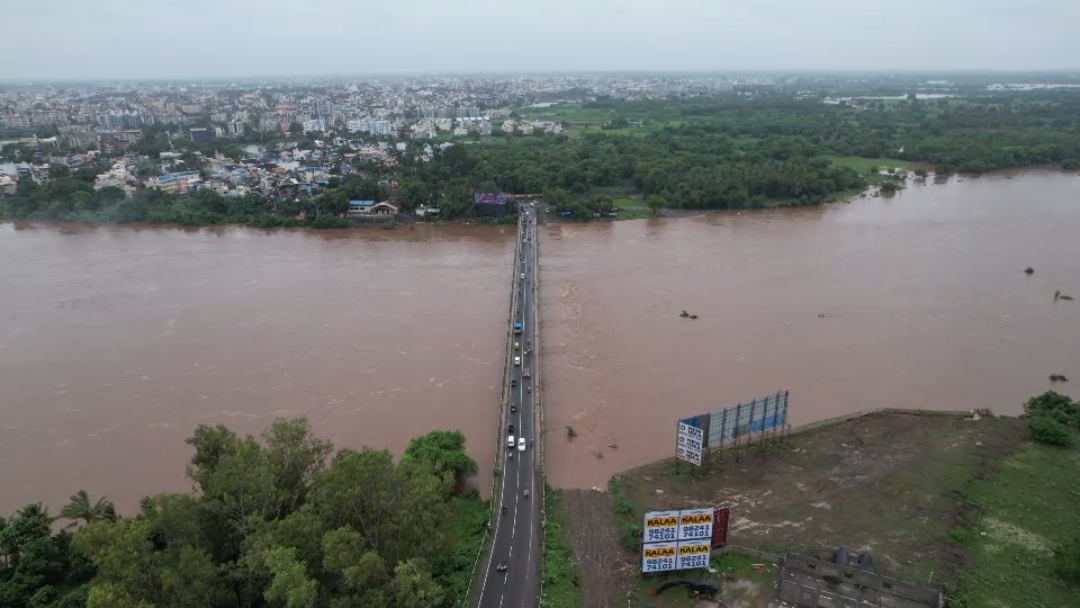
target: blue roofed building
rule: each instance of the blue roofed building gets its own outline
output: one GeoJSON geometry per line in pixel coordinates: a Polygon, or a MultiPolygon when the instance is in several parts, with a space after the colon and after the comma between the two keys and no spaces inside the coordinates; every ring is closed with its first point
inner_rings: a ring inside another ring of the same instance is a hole
{"type": "Polygon", "coordinates": [[[372,200],[349,200],[349,213],[370,213],[377,201],[372,200]]]}

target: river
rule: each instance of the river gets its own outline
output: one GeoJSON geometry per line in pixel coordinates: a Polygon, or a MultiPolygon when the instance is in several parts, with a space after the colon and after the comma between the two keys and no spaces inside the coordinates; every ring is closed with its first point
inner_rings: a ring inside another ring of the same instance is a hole
{"type": "MultiPolygon", "coordinates": [[[[603,486],[612,473],[673,454],[676,419],[782,389],[790,390],[793,425],[872,407],[984,408],[1019,414],[1023,399],[1052,387],[1047,375],[1059,372],[1080,383],[1080,301],[1052,301],[1055,289],[1080,297],[1080,178],[1051,171],[912,186],[894,196],[819,207],[595,224],[552,224],[541,227],[541,307],[549,479],[562,487],[603,486]],[[579,433],[568,440],[565,425],[579,433]],[[679,318],[684,309],[699,319],[679,318]]],[[[338,447],[378,446],[399,453],[413,436],[438,428],[462,429],[480,466],[479,487],[490,485],[514,237],[512,227],[424,226],[394,230],[311,231],[104,226],[13,225],[0,223],[0,515],[33,501],[44,501],[56,511],[79,488],[112,500],[128,514],[145,494],[189,489],[183,470],[191,452],[184,442],[198,423],[225,425],[256,434],[278,416],[306,415],[338,447]]]]}
{"type": "Polygon", "coordinates": [[[468,449],[480,465],[479,487],[489,489],[493,464],[493,435],[503,361],[515,231],[513,227],[424,226],[394,230],[310,231],[102,226],[0,225],[0,490],[0,514],[7,515],[29,502],[44,501],[56,514],[71,493],[85,488],[94,498],[105,495],[130,515],[144,494],[189,489],[183,473],[191,453],[184,441],[198,424],[224,424],[240,432],[257,434],[278,416],[308,416],[317,432],[341,447],[373,446],[401,453],[410,438],[436,428],[460,429],[469,437],[468,449]]]}
{"type": "Polygon", "coordinates": [[[1052,388],[1077,395],[1080,361],[1080,176],[1037,171],[972,179],[956,178],[946,185],[916,184],[894,196],[815,207],[609,223],[547,225],[541,232],[541,304],[547,438],[545,459],[551,483],[566,487],[604,486],[613,473],[674,454],[676,419],[781,390],[790,390],[790,422],[795,425],[869,408],[886,407],[955,410],[986,409],[1018,415],[1026,398],[1052,388]],[[1050,384],[1051,372],[1071,377],[1072,384],[1050,384]],[[1078,301],[1053,301],[1055,289],[1078,297],[1078,301]],[[682,310],[699,316],[696,320],[679,318],[682,310]],[[572,426],[579,436],[569,439],[564,427],[572,426]]]}

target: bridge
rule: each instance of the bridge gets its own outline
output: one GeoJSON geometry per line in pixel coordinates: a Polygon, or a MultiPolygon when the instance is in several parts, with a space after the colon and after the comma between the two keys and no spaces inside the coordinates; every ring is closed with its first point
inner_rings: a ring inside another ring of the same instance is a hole
{"type": "Polygon", "coordinates": [[[537,370],[533,368],[535,339],[536,253],[536,225],[535,208],[523,204],[519,235],[519,254],[515,260],[509,355],[510,359],[504,383],[507,407],[502,410],[503,432],[497,465],[500,472],[493,497],[495,512],[491,535],[474,584],[471,605],[480,608],[532,608],[538,604],[541,555],[541,512],[543,491],[539,467],[540,436],[533,379],[537,370]]]}

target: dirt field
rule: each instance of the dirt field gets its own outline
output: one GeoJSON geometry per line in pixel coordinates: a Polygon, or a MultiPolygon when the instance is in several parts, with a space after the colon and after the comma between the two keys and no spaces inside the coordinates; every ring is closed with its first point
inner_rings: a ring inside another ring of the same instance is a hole
{"type": "Polygon", "coordinates": [[[636,574],[632,557],[629,553],[620,550],[610,498],[606,493],[593,490],[564,490],[564,500],[567,511],[570,515],[571,531],[575,553],[581,565],[582,581],[585,592],[585,608],[607,608],[621,605],[613,601],[617,594],[628,586],[636,574]]]}
{"type": "Polygon", "coordinates": [[[889,413],[870,416],[795,435],[775,444],[752,447],[738,457],[733,453],[714,454],[702,469],[666,461],[630,471],[616,478],[611,486],[616,496],[594,491],[567,492],[567,500],[587,591],[586,608],[628,605],[625,598],[618,605],[609,603],[611,597],[642,596],[636,573],[637,557],[619,544],[619,533],[639,524],[645,510],[728,504],[732,507],[729,543],[777,553],[789,550],[824,557],[838,544],[852,551],[870,550],[879,572],[921,582],[950,580],[965,557],[948,535],[964,508],[961,490],[993,469],[994,463],[1016,449],[1024,434],[1022,421],[1005,418],[973,419],[930,414],[889,413]],[[613,502],[621,506],[622,514],[613,515],[613,502]]]}

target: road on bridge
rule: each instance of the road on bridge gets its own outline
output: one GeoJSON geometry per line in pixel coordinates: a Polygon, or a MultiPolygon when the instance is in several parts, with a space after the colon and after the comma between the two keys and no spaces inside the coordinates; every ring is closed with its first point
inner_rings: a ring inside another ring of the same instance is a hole
{"type": "Polygon", "coordinates": [[[522,323],[522,335],[512,335],[511,354],[512,360],[505,380],[509,394],[507,415],[502,442],[501,475],[496,486],[496,514],[492,540],[487,554],[482,561],[473,604],[479,608],[532,608],[538,604],[540,556],[541,512],[538,461],[534,441],[538,440],[535,413],[535,393],[532,388],[533,362],[535,299],[534,287],[536,226],[535,208],[523,204],[520,239],[520,256],[516,263],[514,289],[518,290],[513,320],[522,323]],[[520,439],[525,439],[524,452],[517,445],[520,439]],[[514,436],[514,446],[509,445],[509,435],[514,436]]]}

